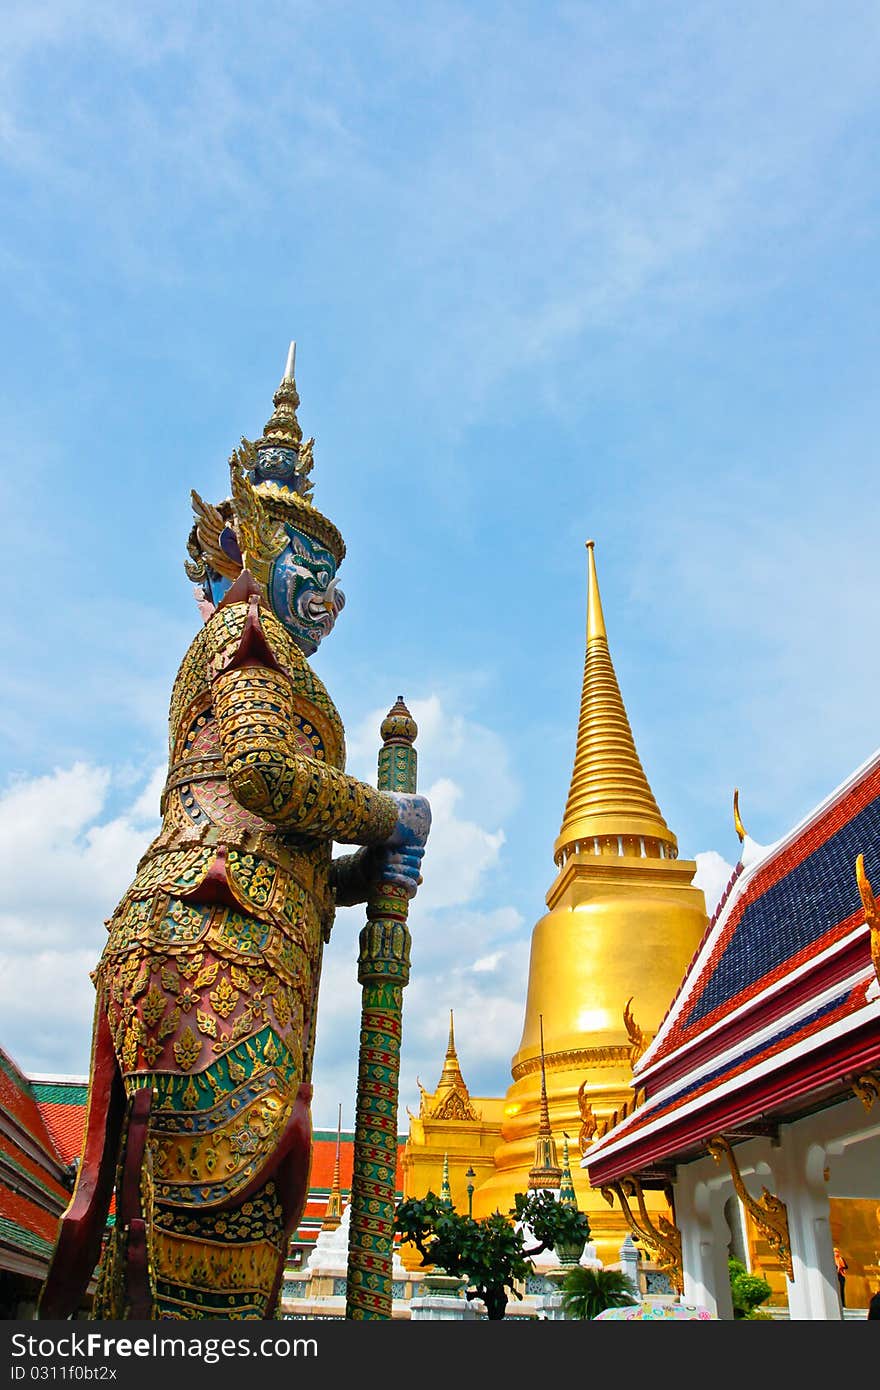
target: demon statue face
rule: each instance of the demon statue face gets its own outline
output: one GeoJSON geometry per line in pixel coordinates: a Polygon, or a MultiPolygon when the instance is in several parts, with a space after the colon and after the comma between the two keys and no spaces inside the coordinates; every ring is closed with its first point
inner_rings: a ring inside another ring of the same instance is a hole
{"type": "Polygon", "coordinates": [[[331,552],[318,541],[291,525],[285,524],[287,543],[271,564],[267,597],[274,612],[306,656],[311,655],[325,636],[330,632],[345,602],[344,594],[338,587],[336,577],[337,562],[331,552]]]}

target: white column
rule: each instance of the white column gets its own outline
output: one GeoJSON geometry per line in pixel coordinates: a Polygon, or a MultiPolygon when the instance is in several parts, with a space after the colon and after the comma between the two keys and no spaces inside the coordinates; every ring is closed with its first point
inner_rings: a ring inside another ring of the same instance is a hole
{"type": "Polygon", "coordinates": [[[684,1277],[684,1296],[686,1301],[704,1305],[721,1319],[732,1320],[733,1314],[727,1259],[727,1250],[730,1234],[723,1212],[724,1199],[731,1186],[708,1181],[698,1175],[703,1164],[678,1167],[675,1188],[675,1208],[677,1224],[682,1236],[682,1258],[684,1277]]]}
{"type": "Polygon", "coordinates": [[[801,1140],[796,1127],[782,1128],[780,1146],[771,1152],[770,1163],[778,1194],[786,1202],[794,1279],[788,1282],[789,1315],[791,1320],[824,1320],[839,1321],[843,1319],[833,1252],[829,1206],[824,1176],[826,1152],[822,1144],[801,1140]]]}

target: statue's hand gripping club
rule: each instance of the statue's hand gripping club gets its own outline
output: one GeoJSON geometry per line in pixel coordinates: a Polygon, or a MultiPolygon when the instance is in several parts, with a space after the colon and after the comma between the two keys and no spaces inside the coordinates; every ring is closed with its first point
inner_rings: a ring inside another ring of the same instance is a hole
{"type": "Polygon", "coordinates": [[[398,808],[398,820],[390,837],[380,851],[381,858],[377,873],[378,882],[384,885],[394,885],[405,890],[408,898],[413,898],[421,881],[421,865],[431,824],[431,811],[429,803],[424,796],[413,793],[390,792],[398,808]]]}

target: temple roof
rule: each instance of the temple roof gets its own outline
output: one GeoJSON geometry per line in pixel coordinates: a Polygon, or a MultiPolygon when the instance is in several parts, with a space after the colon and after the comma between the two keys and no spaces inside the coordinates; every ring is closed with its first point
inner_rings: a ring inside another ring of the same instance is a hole
{"type": "Polygon", "coordinates": [[[59,1218],[69,1201],[71,1186],[66,1162],[56,1146],[40,1108],[31,1083],[9,1055],[0,1048],[0,1267],[11,1268],[39,1277],[44,1274],[54,1243],[59,1218]]]}
{"type": "Polygon", "coordinates": [[[609,649],[595,565],[594,542],[588,542],[588,607],[586,650],[576,748],[572,777],[560,832],[554,847],[554,857],[559,863],[563,853],[579,843],[606,835],[639,837],[655,840],[675,850],[676,840],[662,816],[639,759],[609,649]]]}
{"type": "Polygon", "coordinates": [[[856,857],[862,852],[869,880],[880,884],[880,751],[783,838],[767,849],[750,843],[749,863],[739,863],[657,1035],[635,1068],[634,1084],[645,1091],[645,1102],[589,1148],[585,1162],[592,1183],[603,1183],[700,1148],[713,1133],[777,1115],[790,1117],[851,1091],[854,1078],[880,1064],[880,987],[871,961],[870,938],[855,872],[856,857]]]}

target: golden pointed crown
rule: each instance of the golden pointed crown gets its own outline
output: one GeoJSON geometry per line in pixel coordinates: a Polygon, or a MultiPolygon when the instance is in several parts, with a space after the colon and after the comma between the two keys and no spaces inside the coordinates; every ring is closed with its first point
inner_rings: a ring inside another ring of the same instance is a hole
{"type": "Polygon", "coordinates": [[[243,438],[229,460],[233,496],[215,507],[205,501],[193,490],[192,498],[195,521],[187,547],[190,557],[185,571],[194,582],[203,582],[209,569],[232,580],[246,567],[261,586],[266,584],[272,562],[289,541],[284,525],[290,525],[327,548],[339,565],[345,554],[345,544],[339,531],[312,503],[313,438],[304,442],[296,412],[300,402],[295,376],[295,343],[291,342],[282,380],[273,398],[274,409],[258,442],[243,438]]]}

